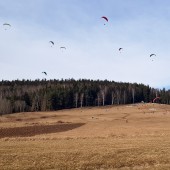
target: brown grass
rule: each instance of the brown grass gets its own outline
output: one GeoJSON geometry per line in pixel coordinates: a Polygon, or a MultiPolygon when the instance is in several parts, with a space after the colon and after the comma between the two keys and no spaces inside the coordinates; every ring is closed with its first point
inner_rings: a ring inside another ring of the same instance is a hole
{"type": "Polygon", "coordinates": [[[7,115],[0,117],[0,169],[10,170],[21,169],[69,169],[73,170],[80,169],[107,169],[136,170],[140,169],[151,170],[170,170],[170,106],[166,105],[152,104],[137,104],[135,105],[128,105],[112,107],[102,107],[66,110],[54,112],[20,113],[11,115],[7,115]]]}

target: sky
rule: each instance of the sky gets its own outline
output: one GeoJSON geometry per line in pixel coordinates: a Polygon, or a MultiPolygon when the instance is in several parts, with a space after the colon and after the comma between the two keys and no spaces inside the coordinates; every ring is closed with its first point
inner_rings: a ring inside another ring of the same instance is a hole
{"type": "Polygon", "coordinates": [[[107,80],[120,82],[141,83],[156,88],[170,87],[170,73],[169,75],[170,65],[170,1],[168,0],[135,0],[23,0],[0,0],[0,80],[45,79],[70,79],[68,78],[80,79],[107,80]],[[108,23],[104,18],[100,18],[105,15],[108,19],[108,23]],[[3,23],[8,23],[12,26],[4,26],[3,23]],[[54,41],[53,45],[48,41],[54,41]],[[47,76],[41,72],[47,72],[47,76]],[[66,49],[62,49],[59,47],[66,47],[66,49]],[[157,54],[151,57],[150,54],[157,54]],[[123,48],[120,52],[118,48],[123,48]]]}

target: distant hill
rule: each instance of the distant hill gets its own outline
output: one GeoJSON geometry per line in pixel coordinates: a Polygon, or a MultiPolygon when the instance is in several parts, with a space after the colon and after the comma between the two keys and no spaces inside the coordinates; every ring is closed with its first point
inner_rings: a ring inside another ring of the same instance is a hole
{"type": "Polygon", "coordinates": [[[60,80],[48,80],[44,79],[42,80],[26,80],[4,81],[0,81],[0,114],[5,114],[18,112],[41,111],[49,111],[69,108],[73,108],[91,106],[117,105],[123,104],[138,103],[142,101],[147,103],[148,102],[152,102],[155,97],[158,96],[161,98],[155,102],[170,104],[170,91],[163,89],[155,89],[143,84],[131,83],[117,82],[105,80],[104,81],[98,80],[92,80],[84,79],[76,80],[72,79],[60,80]]]}

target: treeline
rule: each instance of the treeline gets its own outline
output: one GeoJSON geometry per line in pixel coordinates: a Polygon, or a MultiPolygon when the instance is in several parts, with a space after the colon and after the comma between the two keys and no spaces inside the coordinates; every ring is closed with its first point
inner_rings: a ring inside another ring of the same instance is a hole
{"type": "Polygon", "coordinates": [[[20,112],[46,111],[50,111],[69,108],[74,108],[92,106],[116,105],[123,104],[137,103],[142,101],[145,102],[152,102],[155,97],[160,96],[160,103],[170,104],[170,91],[166,91],[165,89],[155,89],[150,87],[143,84],[131,83],[126,83],[110,81],[90,80],[83,79],[77,80],[72,79],[62,80],[48,80],[44,79],[42,80],[37,80],[33,81],[29,80],[2,81],[0,83],[0,114],[6,114],[20,112]]]}

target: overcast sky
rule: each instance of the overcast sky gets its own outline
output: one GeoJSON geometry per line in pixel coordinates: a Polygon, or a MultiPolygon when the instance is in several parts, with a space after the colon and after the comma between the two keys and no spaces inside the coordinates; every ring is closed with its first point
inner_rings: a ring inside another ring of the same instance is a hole
{"type": "Polygon", "coordinates": [[[0,80],[31,79],[41,79],[46,77],[48,79],[64,79],[71,78],[78,79],[82,78],[89,79],[111,80],[125,82],[133,82],[142,83],[153,87],[160,88],[170,86],[170,6],[169,0],[133,0],[0,0],[0,80]],[[4,27],[3,23],[9,23],[12,27],[4,27]],[[110,20],[107,22],[101,16],[105,16],[110,20]],[[49,41],[56,43],[51,47],[49,41]],[[46,76],[41,72],[46,71],[48,75],[46,76]],[[149,57],[153,52],[156,56],[149,57]],[[124,49],[119,53],[119,47],[124,49]],[[60,49],[63,45],[66,49],[60,49]]]}

